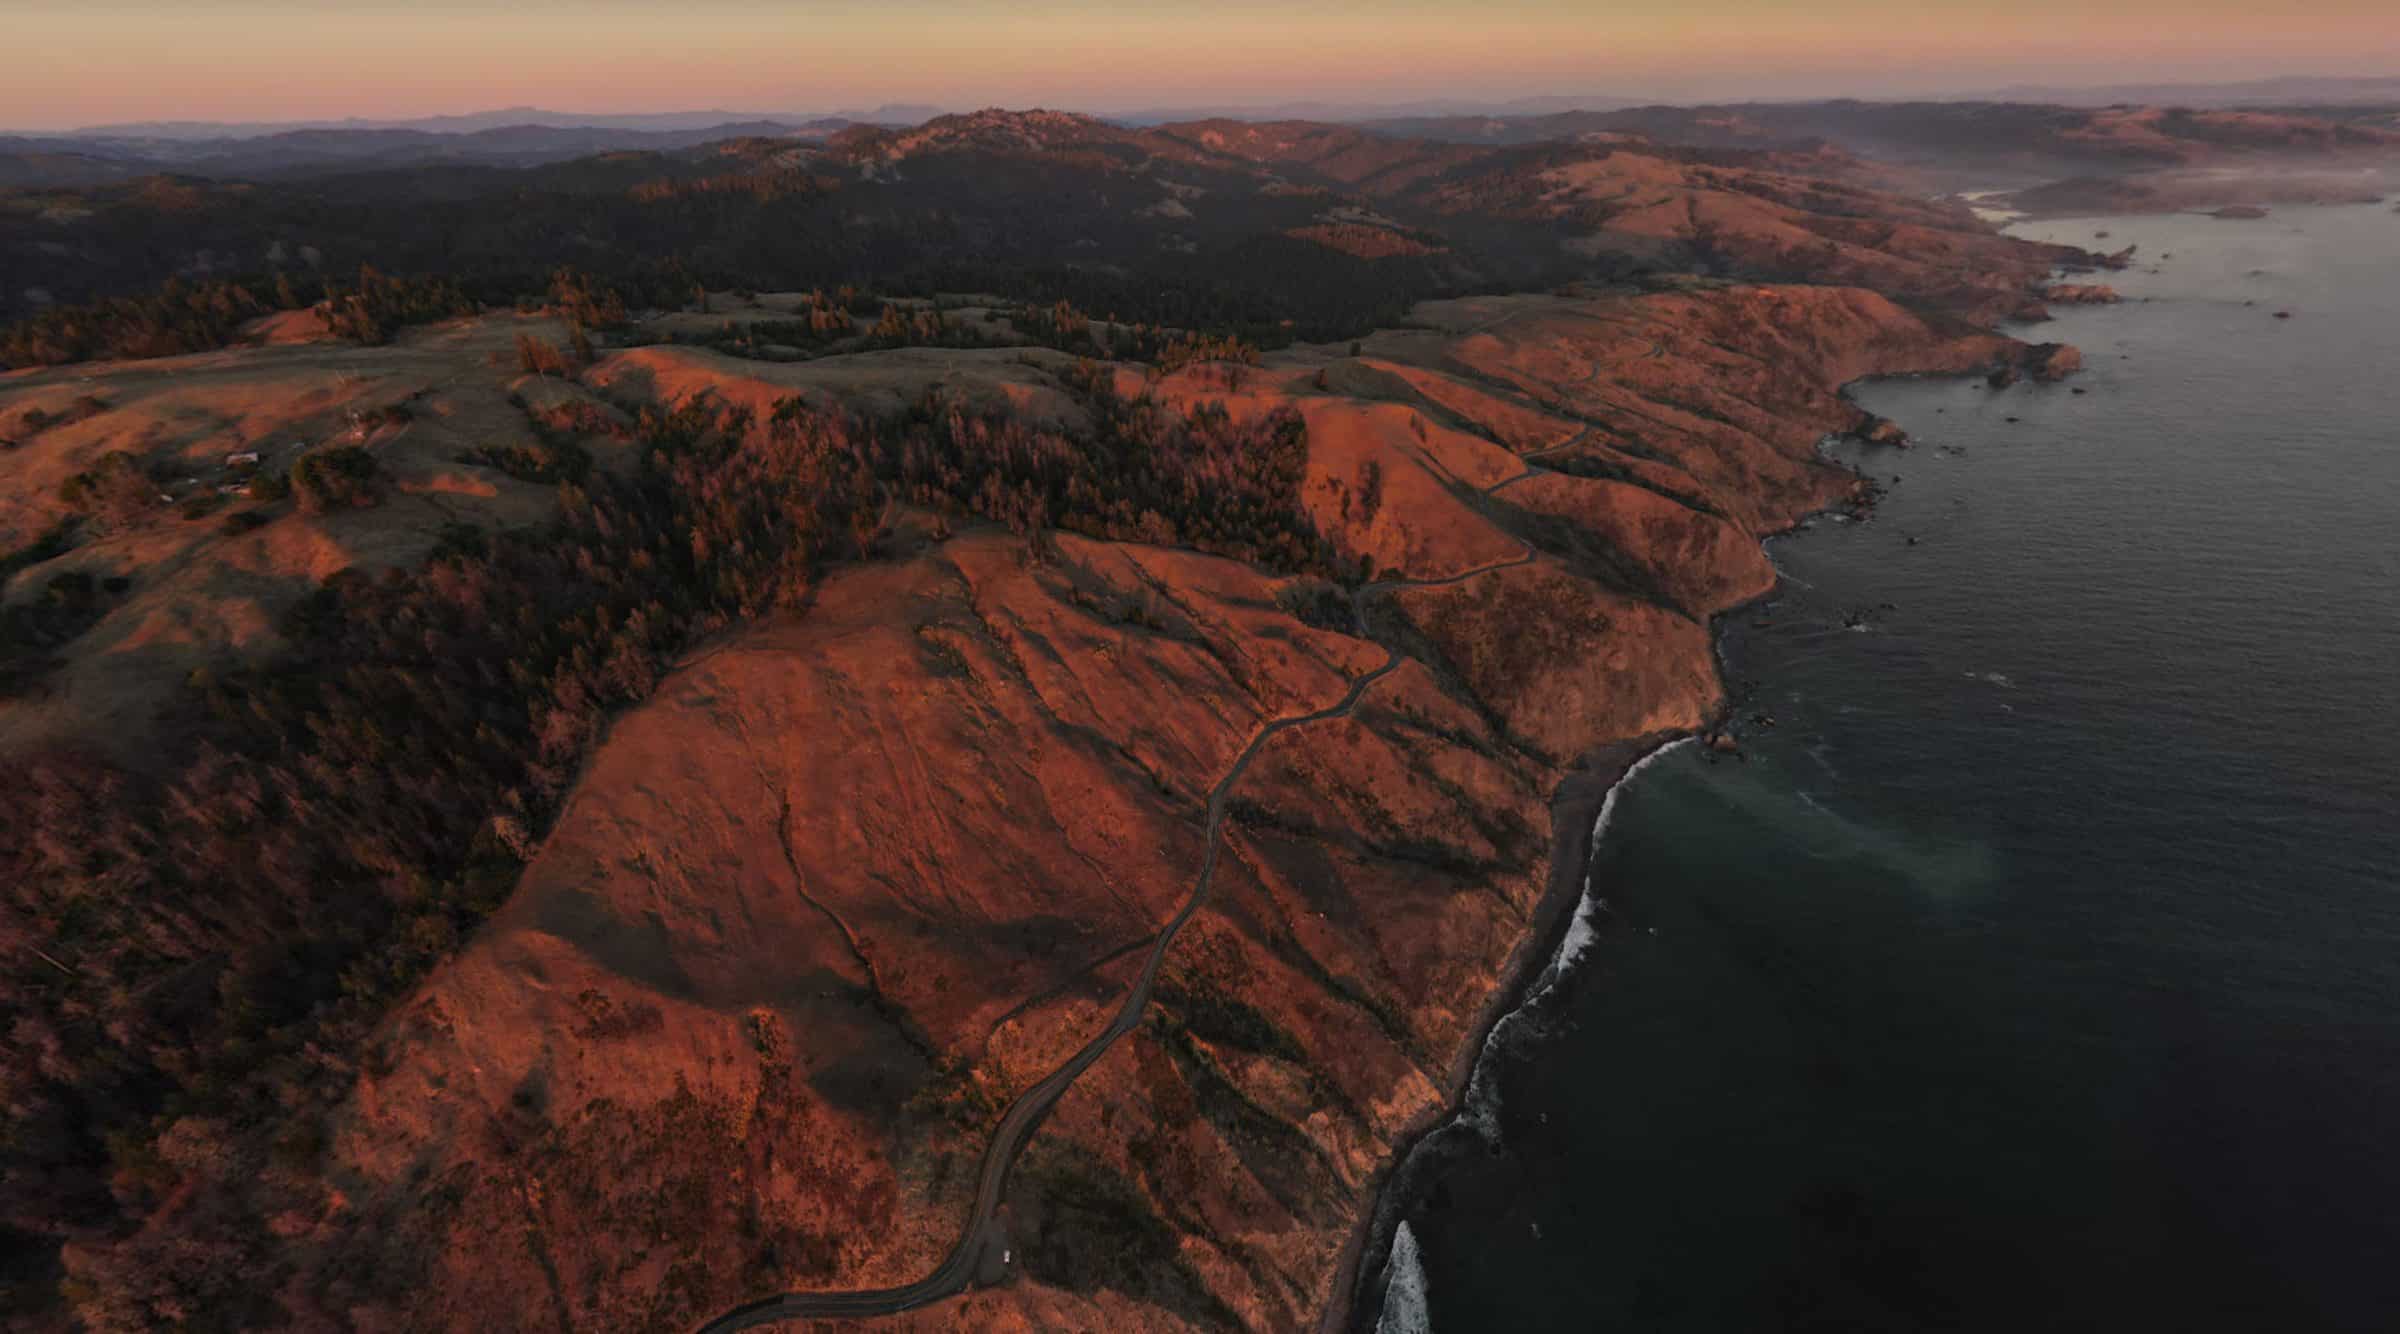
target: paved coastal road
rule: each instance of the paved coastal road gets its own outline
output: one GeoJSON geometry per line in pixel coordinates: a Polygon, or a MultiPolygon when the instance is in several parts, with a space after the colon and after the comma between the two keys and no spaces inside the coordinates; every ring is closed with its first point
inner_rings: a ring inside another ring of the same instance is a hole
{"type": "MultiPolygon", "coordinates": [[[[791,1320],[870,1317],[907,1311],[1005,1277],[1011,1249],[998,1216],[1010,1171],[1027,1140],[1075,1081],[1141,1022],[1161,966],[1178,933],[1205,902],[1220,857],[1222,828],[1232,790],[1265,744],[1284,731],[1348,715],[1372,685],[1398,668],[1404,657],[1387,647],[1384,663],[1354,680],[1338,703],[1310,713],[1274,720],[1256,733],[1208,794],[1204,860],[1184,905],[1160,933],[1112,1022],[1052,1073],[1020,1095],[1004,1113],[980,1160],[977,1191],[964,1232],[940,1264],[922,1279],[900,1287],[850,1291],[797,1291],[761,1298],[715,1317],[701,1327],[701,1334],[725,1334],[791,1320]]],[[[1534,561],[1535,551],[1528,543],[1519,556],[1438,579],[1380,581],[1361,585],[1351,597],[1358,635],[1369,639],[1365,608],[1368,598],[1385,592],[1448,586],[1534,561]]],[[[1482,492],[1487,495],[1537,470],[1529,470],[1482,492]]]]}

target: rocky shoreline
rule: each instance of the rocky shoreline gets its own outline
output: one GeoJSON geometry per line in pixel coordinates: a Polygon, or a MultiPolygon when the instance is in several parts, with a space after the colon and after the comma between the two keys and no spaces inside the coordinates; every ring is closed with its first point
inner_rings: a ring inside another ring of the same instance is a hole
{"type": "Polygon", "coordinates": [[[2237,167],[2155,169],[2112,176],[2084,176],[2051,182],[2002,196],[2000,201],[2029,219],[2197,212],[2225,220],[2265,219],[2275,206],[2383,203],[2400,179],[2400,172],[2387,149],[2382,154],[2311,164],[2256,163],[2237,167]]]}
{"type": "MultiPolygon", "coordinates": [[[[1453,1065],[1440,1106],[1398,1143],[1344,1250],[1319,1333],[1377,1329],[1389,1289],[1391,1249],[1405,1212],[1445,1170],[1477,1153],[1499,1153],[1498,1128],[1473,1125],[1477,1073],[1486,1061],[1507,1059],[1503,1024],[1532,1010],[1559,975],[1560,953],[1575,921],[1587,906],[1604,899],[1590,879],[1607,802],[1650,760],[1687,741],[1739,756],[1731,725],[1740,700],[1730,693],[1712,717],[1698,728],[1603,746],[1580,758],[1561,782],[1551,802],[1553,835],[1547,894],[1453,1065]]],[[[1808,519],[1825,513],[1867,518],[1881,489],[1862,472],[1843,464],[1859,485],[1850,500],[1801,516],[1783,528],[1758,534],[1762,550],[1770,539],[1799,531],[1808,519]]],[[[1710,649],[1721,681],[1724,676],[1724,628],[1731,618],[1778,598],[1783,586],[1778,584],[1712,616],[1710,649]]],[[[2070,346],[2052,345],[2033,350],[2038,380],[2056,381],[2080,368],[2080,355],[2070,346]]],[[[1853,439],[1905,448],[1910,443],[1896,423],[1862,411],[1862,427],[1847,433],[1853,439]]],[[[1965,374],[1999,375],[2014,365],[1965,374]]],[[[1840,395],[1848,402],[1855,381],[1842,385],[1840,395]]]]}
{"type": "MultiPolygon", "coordinates": [[[[568,425],[747,409],[763,424],[788,404],[943,427],[963,451],[1092,449],[1109,404],[1283,444],[1239,456],[1322,549],[1254,559],[1207,553],[1157,511],[1060,531],[1038,513],[975,520],[901,496],[807,587],[804,614],[760,613],[674,664],[607,726],[505,900],[390,1012],[339,1076],[305,1173],[221,1183],[111,1250],[108,1263],[145,1273],[253,1216],[288,1278],[277,1302],[403,1328],[504,1328],[544,1305],[563,1323],[686,1327],[765,1298],[814,1313],[887,1312],[903,1327],[1307,1328],[1373,1279],[1379,1192],[1413,1145],[1429,1143],[1575,920],[1593,821],[1640,753],[1724,722],[1714,620],[1775,588],[1761,539],[1868,490],[1818,448],[1827,435],[1891,436],[1839,388],[1884,373],[2065,376],[2076,355],[1992,332],[2055,269],[2098,257],[2011,240],[1941,211],[1893,200],[1890,228],[1827,215],[1831,265],[1791,284],[1674,273],[1623,285],[1420,303],[1407,327],[1245,359],[1145,366],[1024,347],[884,349],[790,364],[662,343],[614,349],[573,378],[568,425]]],[[[291,360],[303,374],[390,353],[250,348],[205,359],[206,374],[236,380],[291,360]]],[[[445,397],[386,429],[385,458],[434,446],[445,397]]],[[[1749,199],[1729,220],[1758,229],[1757,264],[1790,208],[1749,199]]],[[[120,407],[166,411],[189,384],[170,376],[120,407]]],[[[489,320],[435,335],[471,350],[512,331],[489,320]]],[[[772,428],[744,436],[743,457],[779,447],[772,428]]],[[[588,447],[604,467],[624,461],[603,431],[588,447]]]]}
{"type": "Polygon", "coordinates": [[[1319,1328],[1326,1333],[1375,1326],[1387,1290],[1390,1248],[1403,1211],[1423,1182],[1463,1156],[1488,1146],[1481,1133],[1465,1123],[1478,1066],[1498,1055],[1492,1045],[1502,1024],[1537,998],[1537,987],[1552,975],[1562,945],[1587,900],[1587,877],[1603,805],[1645,760],[1697,732],[1604,748],[1583,758],[1560,785],[1552,801],[1554,835],[1547,891],[1527,932],[1457,1056],[1441,1106],[1395,1146],[1389,1172],[1374,1189],[1371,1207],[1361,1215],[1336,1270],[1332,1297],[1319,1328]]]}
{"type": "MultiPolygon", "coordinates": [[[[1125,994],[1127,949],[1185,903],[1205,850],[1186,810],[1263,725],[1321,710],[1397,651],[1352,715],[1282,733],[1231,794],[1217,885],[1166,962],[1149,1016],[1068,1088],[1025,1149],[1000,1222],[1022,1269],[919,1314],[988,1324],[1296,1328],[1324,1321],[1336,1278],[1379,1264],[1374,1199],[1399,1150],[1444,1120],[1483,1049],[1574,919],[1593,817],[1636,757],[1663,739],[1707,732],[1725,716],[1712,619],[1774,589],[1760,538],[1865,493],[1817,444],[1873,425],[1838,386],[1882,372],[2065,374],[2069,352],[1928,321],[1860,289],[1726,285],[1694,291],[1475,299],[1420,308],[1426,327],[1278,357],[1238,376],[1200,367],[1148,383],[1164,401],[1248,420],[1296,410],[1308,425],[1306,499],[1319,527],[1374,568],[1363,639],[1350,609],[1311,611],[1334,591],[1184,551],[1064,536],[1037,562],[1002,532],[926,533],[825,583],[806,619],[746,629],[619,722],[511,902],[426,989],[336,1122],[356,1219],[422,1218],[421,1180],[482,1179],[445,1217],[412,1319],[464,1325],[562,1265],[561,1302],[608,1304],[651,1290],[618,1223],[649,1207],[618,1183],[725,1177],[675,1229],[728,1308],[768,1286],[744,1279],[734,1206],[847,1217],[818,1277],[769,1289],[862,1293],[918,1280],[958,1239],[992,1117],[1079,1049],[1125,994]],[[824,1166],[775,1176],[800,1121],[824,1166]],[[891,736],[961,777],[929,787],[891,736]],[[740,1131],[698,1153],[689,1117],[740,1131]],[[792,976],[820,979],[778,1010],[759,1006],[792,976]],[[524,1125],[515,1144],[478,1130],[497,1117],[524,1125]],[[545,1218],[528,1233],[523,1191],[539,1186],[545,1218]]],[[[789,371],[643,348],[594,368],[599,392],[773,403],[789,371]]],[[[974,368],[1040,411],[1049,368],[997,357],[974,368]]]]}

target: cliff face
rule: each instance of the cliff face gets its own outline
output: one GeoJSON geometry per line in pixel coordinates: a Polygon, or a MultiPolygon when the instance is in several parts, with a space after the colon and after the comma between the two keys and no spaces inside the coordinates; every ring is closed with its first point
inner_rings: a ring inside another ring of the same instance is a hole
{"type": "MultiPolygon", "coordinates": [[[[1772,585],[1757,539],[1852,490],[1814,447],[1861,418],[1835,391],[1859,375],[2023,364],[2030,351],[1998,336],[1940,331],[1876,294],[1839,288],[1717,287],[1649,295],[1442,302],[1346,355],[1301,351],[1239,374],[1205,366],[1158,381],[1155,393],[1244,415],[1293,406],[1308,422],[1307,508],[1339,550],[1372,570],[1358,593],[1180,550],[1061,536],[1053,547],[902,517],[895,559],[837,570],[801,616],[729,631],[617,722],[509,903],[387,1026],[335,1123],[322,1195],[278,1224],[300,1261],[290,1300],[360,1323],[452,1328],[676,1328],[770,1290],[901,1285],[932,1269],[969,1221],[977,1159],[1006,1106],[1108,1025],[1152,941],[1189,898],[1209,847],[1208,798],[1270,723],[1323,713],[1264,742],[1231,787],[1210,891],[1167,951],[1144,1019],[1069,1088],[1016,1164],[1003,1207],[1008,1279],[897,1323],[988,1328],[1302,1327],[1327,1304],[1342,1248],[1396,1142],[1440,1109],[1453,1063],[1521,947],[1546,888],[1550,793],[1597,747],[1702,726],[1719,703],[1706,619],[1772,585]]],[[[597,368],[614,393],[769,401],[799,386],[681,351],[648,348],[597,368]]],[[[1041,411],[1045,370],[1010,366],[990,389],[1041,411]]]]}

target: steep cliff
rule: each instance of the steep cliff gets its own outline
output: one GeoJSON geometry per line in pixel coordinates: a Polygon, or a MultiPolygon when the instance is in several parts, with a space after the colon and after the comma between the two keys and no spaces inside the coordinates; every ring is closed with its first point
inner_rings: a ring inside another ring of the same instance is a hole
{"type": "MultiPolygon", "coordinates": [[[[1238,372],[1204,365],[1150,385],[1164,399],[1307,421],[1307,513],[1368,581],[1353,588],[1164,547],[902,521],[891,559],[835,570],[799,615],[734,629],[704,647],[612,729],[507,906],[388,1023],[335,1124],[325,1190],[285,1222],[304,1267],[293,1300],[410,1327],[678,1328],[762,1292],[899,1286],[934,1268],[971,1223],[979,1155],[1010,1104],[1106,1029],[1156,937],[1186,906],[1215,847],[1214,876],[1164,956],[1140,1021],[1069,1086],[1015,1163],[992,1234],[1005,1239],[991,1286],[899,1319],[902,1327],[1147,1328],[1308,1325],[1328,1301],[1343,1247],[1396,1143],[1440,1108],[1457,1058],[1545,906],[1553,795],[1572,768],[1616,745],[1703,726],[1719,705],[1706,621],[1773,583],[1757,540],[1854,489],[1815,447],[1861,419],[1836,390],[1859,375],[2027,365],[2035,353],[1997,336],[1940,329],[1869,291],[1712,285],[1678,292],[1444,302],[1353,349],[1299,349],[1238,372]]],[[[622,393],[767,402],[800,386],[695,354],[651,348],[600,366],[591,378],[622,393]]],[[[1029,405],[1055,370],[1007,368],[1029,405]]]]}

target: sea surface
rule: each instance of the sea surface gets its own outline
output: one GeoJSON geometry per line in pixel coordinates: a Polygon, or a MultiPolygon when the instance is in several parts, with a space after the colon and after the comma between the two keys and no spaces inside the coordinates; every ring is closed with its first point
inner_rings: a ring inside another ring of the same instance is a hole
{"type": "Polygon", "coordinates": [[[1726,625],[1725,666],[1740,695],[1740,761],[1687,744],[1627,782],[1593,858],[1589,941],[1479,1076],[1493,1145],[1409,1200],[1385,1328],[1438,1330],[2400,1330],[2400,212],[2362,206],[2277,209],[2268,219],[2116,218],[2020,225],[2021,235],[2138,252],[2136,269],[2105,278],[2133,299],[2015,331],[2082,347],[2090,369],[2065,385],[1881,381],[1856,396],[1916,434],[1918,446],[1840,451],[1891,491],[1870,522],[1820,520],[1771,546],[1785,589],[1726,625]]]}

